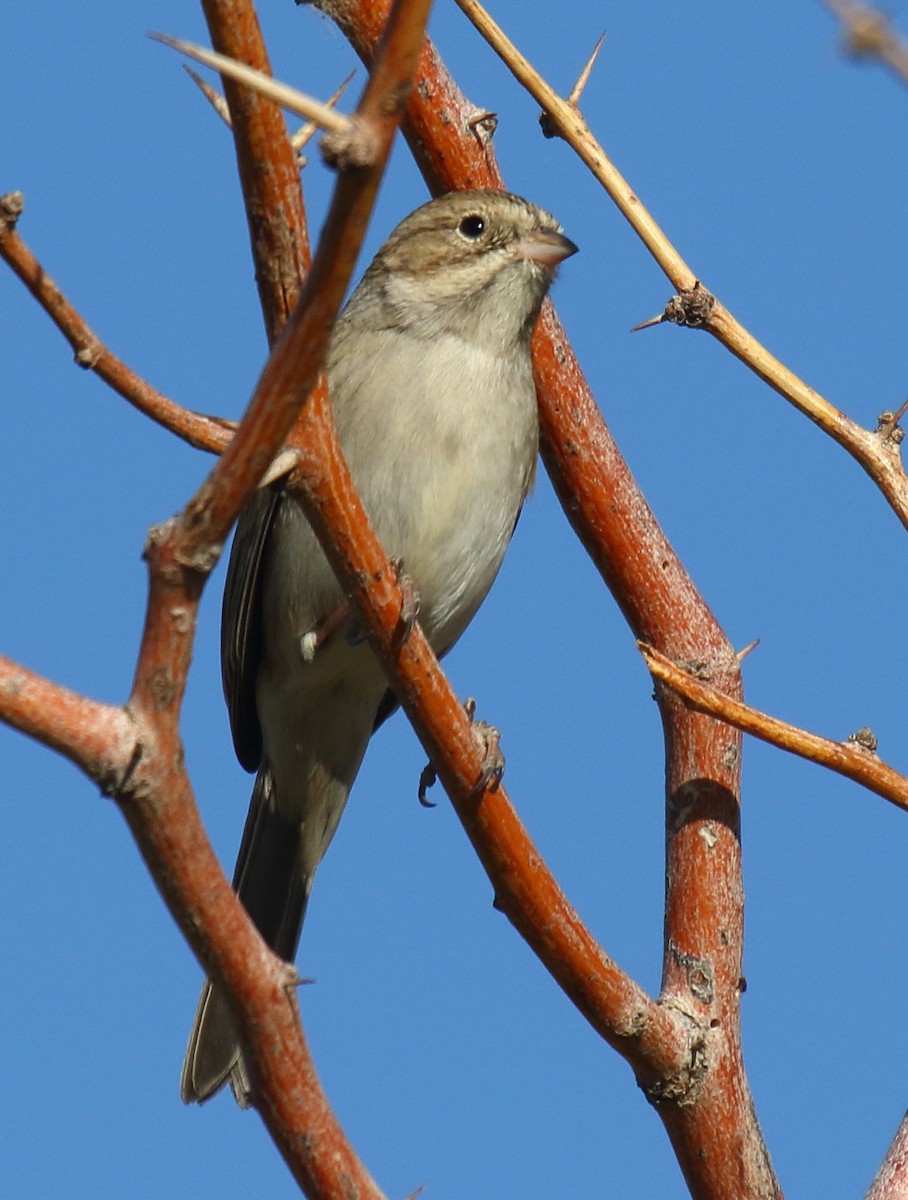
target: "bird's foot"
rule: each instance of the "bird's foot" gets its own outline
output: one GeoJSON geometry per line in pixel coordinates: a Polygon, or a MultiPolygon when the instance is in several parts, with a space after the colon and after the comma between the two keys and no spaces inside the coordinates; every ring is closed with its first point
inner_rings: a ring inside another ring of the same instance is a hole
{"type": "Polygon", "coordinates": [[[403,560],[399,558],[392,558],[391,562],[395,575],[396,580],[401,591],[401,607],[398,621],[397,634],[399,646],[405,644],[412,632],[420,608],[420,597],[411,576],[405,572],[403,560]]]}
{"type": "Polygon", "coordinates": [[[476,701],[469,697],[464,706],[470,721],[474,738],[483,755],[483,760],[479,778],[470,795],[475,798],[487,790],[496,791],[500,784],[504,773],[505,761],[500,745],[501,735],[497,728],[486,722],[475,719],[476,701]]]}

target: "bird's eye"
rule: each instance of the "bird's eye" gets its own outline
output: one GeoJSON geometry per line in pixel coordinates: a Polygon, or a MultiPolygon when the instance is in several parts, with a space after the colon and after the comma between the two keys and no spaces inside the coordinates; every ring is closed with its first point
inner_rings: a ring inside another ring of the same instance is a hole
{"type": "Polygon", "coordinates": [[[473,240],[480,238],[485,231],[486,225],[485,219],[478,215],[471,215],[464,218],[460,223],[458,227],[460,233],[468,239],[473,240]]]}

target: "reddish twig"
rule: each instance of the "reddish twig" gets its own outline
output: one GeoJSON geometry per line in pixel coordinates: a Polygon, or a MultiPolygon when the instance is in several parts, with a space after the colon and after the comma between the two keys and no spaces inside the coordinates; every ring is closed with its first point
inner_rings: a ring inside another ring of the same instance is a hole
{"type": "Polygon", "coordinates": [[[679,696],[691,708],[711,716],[777,747],[825,767],[852,780],[904,810],[908,810],[908,778],[879,760],[874,750],[862,744],[859,738],[836,742],[811,733],[759,711],[727,695],[699,679],[687,669],[644,644],[638,646],[652,674],[679,696]]]}
{"type": "Polygon", "coordinates": [[[48,680],[0,655],[0,714],[7,724],[67,757],[108,794],[122,783],[129,766],[137,754],[136,729],[123,709],[88,699],[48,680]]]}
{"type": "Polygon", "coordinates": [[[163,395],[130,369],[103,344],[57,286],[16,231],[15,224],[23,209],[23,199],[18,192],[0,197],[0,256],[18,276],[72,346],[77,365],[92,370],[115,391],[140,411],[196,448],[219,453],[230,442],[231,424],[191,412],[163,395]]]}
{"type": "MultiPolygon", "coordinates": [[[[296,157],[290,144],[283,115],[277,106],[229,80],[224,80],[224,94],[229,110],[258,290],[269,344],[273,342],[296,305],[310,258],[308,233],[296,157]]],[[[270,74],[270,64],[252,0],[201,0],[214,50],[270,74]]]]}
{"type": "MultiPolygon", "coordinates": [[[[355,168],[341,172],[319,253],[283,336],[277,341],[243,423],[207,481],[179,517],[152,531],[146,549],[150,583],[146,621],[132,692],[125,710],[95,705],[8,663],[0,663],[0,716],[67,754],[115,796],[166,902],[207,971],[237,1002],[237,1015],[262,1116],[294,1174],[310,1196],[378,1199],[381,1195],[344,1136],[319,1085],[296,1015],[295,972],[269,952],[234,894],[206,839],[185,770],[178,725],[202,588],[237,511],[285,439],[316,376],[332,322],[345,292],[411,79],[429,5],[427,0],[398,0],[375,71],[357,111],[360,129],[355,168]]],[[[289,175],[275,171],[278,160],[293,163],[293,151],[274,109],[232,89],[232,124],[238,137],[257,262],[274,269],[258,272],[268,328],[275,332],[298,295],[302,232],[286,215],[303,216],[295,168],[292,175],[296,201],[288,195],[289,175]],[[276,151],[272,136],[285,144],[276,151]],[[270,208],[267,218],[256,205],[270,208]]],[[[264,56],[251,5],[210,3],[207,7],[221,43],[259,64],[264,56]]]]}

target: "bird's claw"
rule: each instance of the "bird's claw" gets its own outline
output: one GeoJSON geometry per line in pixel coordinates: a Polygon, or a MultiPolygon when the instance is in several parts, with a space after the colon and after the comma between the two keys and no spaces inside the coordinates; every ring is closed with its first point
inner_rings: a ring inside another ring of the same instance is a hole
{"type": "Polygon", "coordinates": [[[391,562],[395,575],[396,580],[401,592],[401,607],[398,619],[397,633],[399,645],[405,644],[411,634],[419,611],[420,603],[419,595],[411,576],[405,572],[402,558],[393,558],[391,562]]]}
{"type": "Polygon", "coordinates": [[[427,792],[437,781],[437,773],[432,763],[430,761],[423,769],[420,775],[418,790],[418,799],[420,804],[424,807],[431,808],[436,806],[436,802],[429,800],[427,796],[427,792]]]}
{"type": "MultiPolygon", "coordinates": [[[[470,722],[474,740],[482,751],[483,759],[479,777],[469,794],[470,799],[475,799],[487,790],[496,791],[500,784],[504,773],[505,761],[500,745],[500,731],[490,724],[475,719],[476,702],[471,698],[465,702],[464,707],[470,722]]],[[[419,779],[418,794],[419,803],[424,807],[436,807],[435,802],[428,800],[427,792],[437,781],[437,772],[430,761],[422,771],[419,779]]]]}
{"type": "Polygon", "coordinates": [[[500,744],[501,735],[499,730],[489,723],[475,719],[476,701],[470,697],[464,704],[466,713],[470,719],[473,736],[483,755],[483,762],[478,780],[471,792],[471,798],[477,797],[487,790],[496,791],[500,785],[504,773],[505,761],[500,744]]]}

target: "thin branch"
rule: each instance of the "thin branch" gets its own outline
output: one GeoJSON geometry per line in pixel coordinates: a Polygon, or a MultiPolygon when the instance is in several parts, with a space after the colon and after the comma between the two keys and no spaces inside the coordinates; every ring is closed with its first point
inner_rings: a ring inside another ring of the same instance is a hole
{"type": "Polygon", "coordinates": [[[908,811],[908,778],[879,760],[873,750],[866,747],[856,736],[843,743],[823,738],[759,711],[701,681],[689,670],[640,642],[639,648],[652,674],[678,695],[692,708],[713,717],[781,749],[828,768],[860,784],[903,810],[908,811]]]}
{"type": "Polygon", "coordinates": [[[123,709],[88,699],[53,682],[0,655],[0,720],[46,746],[64,755],[108,793],[122,782],[125,768],[138,753],[137,730],[123,709]]]}
{"type": "Polygon", "coordinates": [[[549,124],[570,146],[596,177],[679,293],[669,306],[683,316],[668,319],[705,328],[748,367],[851,454],[877,485],[902,523],[908,529],[908,482],[897,447],[884,441],[843,414],[772,355],[700,283],[698,278],[673,246],[590,131],[577,106],[557,95],[476,0],[455,0],[525,89],[542,105],[549,124]],[[683,318],[690,297],[709,295],[710,304],[705,319],[693,322],[683,318]]]}
{"type": "Polygon", "coordinates": [[[188,65],[184,63],[184,69],[189,76],[202,92],[214,110],[228,128],[233,128],[228,105],[225,97],[188,65]]]}
{"type": "MultiPolygon", "coordinates": [[[[283,115],[279,107],[230,80],[224,79],[224,95],[229,111],[258,291],[268,341],[271,346],[298,302],[303,279],[310,263],[309,235],[296,156],[290,144],[283,115]]],[[[214,50],[270,75],[270,65],[253,0],[201,0],[214,50]]]]}
{"type": "MultiPolygon", "coordinates": [[[[298,156],[302,150],[317,132],[319,128],[318,122],[308,121],[291,135],[290,142],[298,156]]],[[[356,70],[352,70],[345,78],[332,94],[326,102],[327,107],[334,108],[345,93],[355,76],[356,70]]]]}
{"type": "Polygon", "coordinates": [[[159,392],[129,368],[104,345],[69,301],[15,230],[13,212],[18,218],[23,206],[21,193],[11,193],[0,198],[0,256],[20,279],[72,346],[77,365],[93,371],[114,390],[137,409],[196,448],[219,454],[231,440],[231,428],[227,423],[189,411],[159,392]]]}
{"type": "Polygon", "coordinates": [[[268,74],[250,67],[239,61],[197,45],[159,33],[149,33],[149,37],[205,65],[286,109],[328,131],[348,135],[352,128],[352,119],[337,112],[334,108],[274,79],[268,74]]]}

